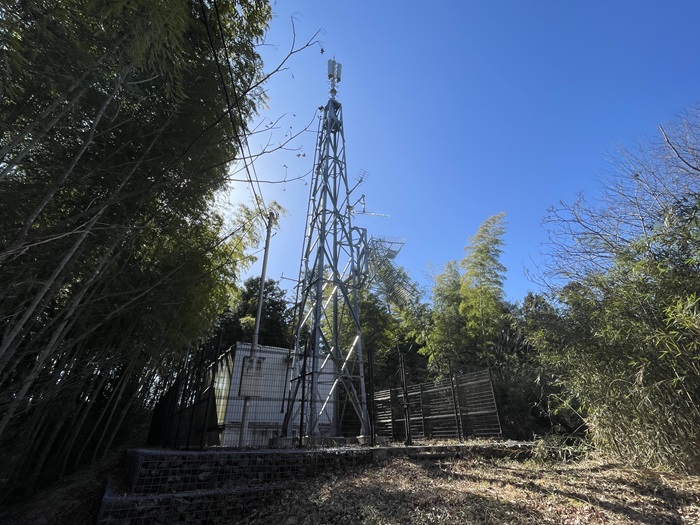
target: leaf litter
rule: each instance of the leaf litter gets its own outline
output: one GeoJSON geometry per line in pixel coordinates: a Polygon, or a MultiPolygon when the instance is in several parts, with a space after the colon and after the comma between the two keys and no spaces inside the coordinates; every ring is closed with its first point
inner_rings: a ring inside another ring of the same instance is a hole
{"type": "Polygon", "coordinates": [[[262,524],[298,525],[343,524],[387,525],[392,524],[551,524],[569,525],[594,524],[700,525],[700,477],[659,472],[598,460],[588,459],[571,463],[475,458],[436,461],[393,459],[382,464],[323,475],[314,479],[291,482],[262,500],[256,510],[240,522],[247,525],[262,524]]]}

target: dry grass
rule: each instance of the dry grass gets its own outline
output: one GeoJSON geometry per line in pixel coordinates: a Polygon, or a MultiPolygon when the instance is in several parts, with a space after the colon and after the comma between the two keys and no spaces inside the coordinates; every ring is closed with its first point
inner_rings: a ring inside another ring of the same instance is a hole
{"type": "Polygon", "coordinates": [[[255,513],[241,522],[247,524],[313,525],[320,524],[564,524],[700,524],[700,478],[630,468],[619,465],[589,460],[573,464],[524,462],[470,458],[439,462],[393,460],[383,465],[354,470],[295,483],[267,498],[255,513]]]}

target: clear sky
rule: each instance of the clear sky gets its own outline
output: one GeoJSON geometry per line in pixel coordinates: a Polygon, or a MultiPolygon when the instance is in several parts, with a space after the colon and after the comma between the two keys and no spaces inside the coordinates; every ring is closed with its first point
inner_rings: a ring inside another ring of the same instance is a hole
{"type": "MultiPolygon", "coordinates": [[[[523,273],[541,261],[541,244],[547,240],[541,222],[549,207],[561,201],[572,201],[579,191],[594,197],[609,166],[608,157],[618,144],[632,145],[642,137],[656,135],[658,124],[670,121],[685,108],[700,102],[700,45],[697,38],[700,9],[699,1],[598,0],[579,2],[564,0],[497,0],[424,2],[299,0],[273,3],[275,15],[262,52],[269,70],[291,47],[293,18],[298,45],[318,31],[321,44],[299,54],[268,83],[269,118],[282,118],[277,132],[256,134],[249,141],[253,150],[269,139],[279,142],[285,132],[303,129],[327,99],[326,61],[334,56],[344,67],[337,97],[343,104],[348,172],[352,179],[365,170],[369,175],[359,191],[366,195],[367,211],[386,214],[388,218],[362,216],[356,221],[372,235],[405,238],[407,242],[396,261],[427,289],[431,275],[449,261],[462,259],[468,239],[485,219],[504,210],[508,224],[502,261],[507,268],[506,296],[515,302],[537,288],[523,273]]],[[[261,186],[266,201],[276,200],[289,211],[271,245],[268,278],[297,278],[308,198],[308,175],[304,181],[261,186]]],[[[292,144],[302,150],[281,152],[260,159],[255,170],[261,180],[299,177],[311,171],[317,126],[314,121],[310,132],[292,144]]],[[[247,198],[244,184],[236,184],[234,199],[247,198]]],[[[259,275],[260,261],[250,272],[259,275]]]]}

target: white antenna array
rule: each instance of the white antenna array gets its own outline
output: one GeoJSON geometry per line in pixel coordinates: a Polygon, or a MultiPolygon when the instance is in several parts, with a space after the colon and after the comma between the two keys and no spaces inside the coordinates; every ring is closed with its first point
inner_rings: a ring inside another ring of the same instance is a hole
{"type": "Polygon", "coordinates": [[[328,59],[328,78],[330,82],[330,94],[332,99],[335,99],[337,92],[336,88],[337,84],[341,81],[342,65],[334,59],[328,59]]]}

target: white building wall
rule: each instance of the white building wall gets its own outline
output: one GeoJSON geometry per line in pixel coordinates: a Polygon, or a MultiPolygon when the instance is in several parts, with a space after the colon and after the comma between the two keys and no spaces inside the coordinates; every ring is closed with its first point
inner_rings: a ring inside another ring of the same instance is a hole
{"type": "MultiPolygon", "coordinates": [[[[290,351],[285,348],[258,345],[253,363],[249,363],[250,343],[237,342],[224,420],[224,430],[221,441],[221,446],[238,446],[245,393],[256,393],[256,397],[251,397],[248,412],[248,429],[244,438],[244,446],[264,447],[269,446],[271,439],[280,436],[289,394],[290,377],[299,373],[290,370],[290,351]],[[246,369],[248,373],[243,382],[244,363],[251,366],[246,369]]],[[[319,428],[321,435],[330,436],[338,435],[337,414],[338,387],[336,386],[327,405],[319,417],[319,428]]],[[[331,362],[327,362],[318,380],[320,400],[316,400],[319,412],[332,390],[337,375],[331,362]]],[[[301,389],[299,389],[290,422],[289,436],[297,436],[299,431],[301,389]]],[[[324,359],[319,358],[319,369],[324,359]]]]}

